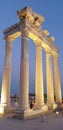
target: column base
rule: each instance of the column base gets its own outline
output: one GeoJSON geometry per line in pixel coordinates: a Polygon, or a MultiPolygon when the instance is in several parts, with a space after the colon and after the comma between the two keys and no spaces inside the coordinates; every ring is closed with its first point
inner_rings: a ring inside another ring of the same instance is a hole
{"type": "Polygon", "coordinates": [[[57,102],[55,103],[59,106],[62,106],[62,102],[57,102]]]}
{"type": "Polygon", "coordinates": [[[60,110],[63,108],[63,103],[57,103],[57,109],[60,110]]]}
{"type": "Polygon", "coordinates": [[[57,108],[57,104],[55,103],[48,103],[46,104],[48,107],[48,109],[53,110],[57,108]]]}
{"type": "Polygon", "coordinates": [[[28,106],[24,106],[18,105],[17,108],[23,111],[27,110],[31,109],[30,108],[29,104],[28,106]]]}
{"type": "Polygon", "coordinates": [[[42,109],[33,109],[21,110],[20,108],[15,110],[14,114],[15,112],[14,117],[14,118],[25,119],[27,119],[37,117],[42,115],[42,114],[47,112],[48,111],[47,106],[43,106],[45,107],[42,107],[42,109]]]}
{"type": "Polygon", "coordinates": [[[44,104],[38,105],[40,104],[35,104],[35,107],[34,105],[33,110],[41,110],[39,109],[44,110],[48,110],[48,106],[47,108],[46,104],[42,103],[44,104]]]}
{"type": "Polygon", "coordinates": [[[35,109],[30,109],[28,106],[28,108],[24,110],[19,107],[6,107],[8,106],[4,107],[1,103],[0,108],[0,115],[7,116],[5,117],[10,117],[22,119],[27,119],[36,117],[41,116],[44,112],[45,114],[48,110],[47,106],[45,104],[41,109],[37,109],[33,110],[35,109]]]}
{"type": "Polygon", "coordinates": [[[12,111],[12,109],[11,105],[4,104],[0,104],[0,114],[2,114],[3,115],[8,113],[12,111]]]}

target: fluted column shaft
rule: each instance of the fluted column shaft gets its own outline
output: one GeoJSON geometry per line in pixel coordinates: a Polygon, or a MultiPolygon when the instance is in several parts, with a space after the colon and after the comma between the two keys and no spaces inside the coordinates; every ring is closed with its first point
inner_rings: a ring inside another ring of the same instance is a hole
{"type": "Polygon", "coordinates": [[[52,56],[50,52],[46,51],[46,76],[47,90],[47,104],[53,104],[54,102],[54,93],[53,84],[53,80],[52,67],[52,56]]]}
{"type": "Polygon", "coordinates": [[[25,31],[23,32],[22,33],[22,37],[21,50],[21,59],[20,72],[20,81],[19,94],[19,105],[22,110],[24,110],[28,108],[29,106],[29,68],[28,55],[28,36],[26,31],[25,31]]]}
{"type": "Polygon", "coordinates": [[[43,83],[43,71],[42,58],[42,47],[40,46],[36,46],[36,87],[35,85],[36,89],[36,101],[35,106],[38,107],[42,107],[44,103],[44,96],[43,83]]]}
{"type": "Polygon", "coordinates": [[[1,97],[1,104],[6,104],[8,107],[10,104],[10,91],[11,77],[11,70],[12,66],[11,68],[12,58],[12,40],[8,38],[4,39],[6,40],[5,49],[5,59],[4,66],[3,77],[2,84],[1,97]]]}
{"type": "Polygon", "coordinates": [[[55,86],[55,91],[56,101],[57,103],[61,103],[62,98],[61,93],[61,89],[60,76],[59,69],[58,60],[58,56],[54,56],[53,60],[54,58],[54,74],[55,86]]]}

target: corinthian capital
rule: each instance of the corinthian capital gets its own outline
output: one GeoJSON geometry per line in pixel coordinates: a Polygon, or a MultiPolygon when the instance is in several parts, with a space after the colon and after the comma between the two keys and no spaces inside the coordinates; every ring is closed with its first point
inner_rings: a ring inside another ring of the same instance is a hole
{"type": "Polygon", "coordinates": [[[24,37],[28,37],[29,35],[29,31],[24,29],[23,31],[22,29],[22,36],[24,37]]]}

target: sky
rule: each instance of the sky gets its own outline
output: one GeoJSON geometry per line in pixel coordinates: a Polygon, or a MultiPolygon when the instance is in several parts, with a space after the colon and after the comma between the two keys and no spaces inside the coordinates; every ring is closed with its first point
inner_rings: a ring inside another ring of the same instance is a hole
{"type": "MultiPolygon", "coordinates": [[[[5,42],[3,32],[3,30],[20,21],[17,15],[16,11],[19,10],[23,9],[25,6],[29,6],[35,12],[45,17],[45,21],[42,25],[42,29],[45,29],[49,31],[50,32],[50,36],[54,36],[55,40],[55,43],[59,49],[59,66],[61,82],[61,87],[62,93],[63,95],[63,0],[4,0],[0,0],[0,90],[1,92],[2,80],[4,66],[5,48],[5,42]]],[[[12,68],[11,85],[11,94],[18,94],[19,89],[19,85],[20,69],[20,65],[21,47],[21,37],[19,37],[13,42],[13,46],[12,53],[13,54],[12,59],[12,68]]],[[[30,92],[34,92],[35,90],[35,62],[36,50],[35,45],[32,40],[29,39],[29,90],[30,92]]],[[[46,93],[46,76],[45,57],[45,53],[43,50],[43,64],[44,82],[44,90],[46,93]]]]}

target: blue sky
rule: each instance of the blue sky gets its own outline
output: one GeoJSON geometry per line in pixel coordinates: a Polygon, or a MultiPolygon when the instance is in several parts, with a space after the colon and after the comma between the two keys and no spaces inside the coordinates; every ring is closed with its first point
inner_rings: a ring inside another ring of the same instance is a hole
{"type": "MultiPolygon", "coordinates": [[[[16,11],[21,9],[25,7],[26,6],[28,6],[33,9],[33,11],[42,15],[45,17],[45,21],[42,25],[42,29],[46,29],[50,32],[50,36],[54,36],[55,38],[55,44],[58,46],[59,50],[59,65],[61,81],[62,92],[63,94],[63,0],[9,0],[0,0],[0,89],[1,87],[2,81],[2,77],[4,65],[5,46],[5,42],[3,38],[3,30],[15,23],[19,22],[19,20],[17,16],[16,11]]],[[[12,71],[11,86],[11,92],[14,93],[18,93],[19,86],[19,82],[20,60],[20,53],[21,41],[21,37],[18,37],[13,43],[13,49],[12,66],[12,71]]],[[[35,86],[35,46],[32,40],[29,40],[29,57],[30,73],[29,72],[30,80],[30,91],[33,92],[34,92],[35,86]]],[[[44,80],[44,87],[45,85],[46,86],[45,81],[46,77],[45,76],[45,56],[44,56],[43,56],[44,80]]],[[[46,91],[46,87],[45,87],[45,91],[46,91]]],[[[44,55],[44,51],[43,54],[44,55]]]]}

